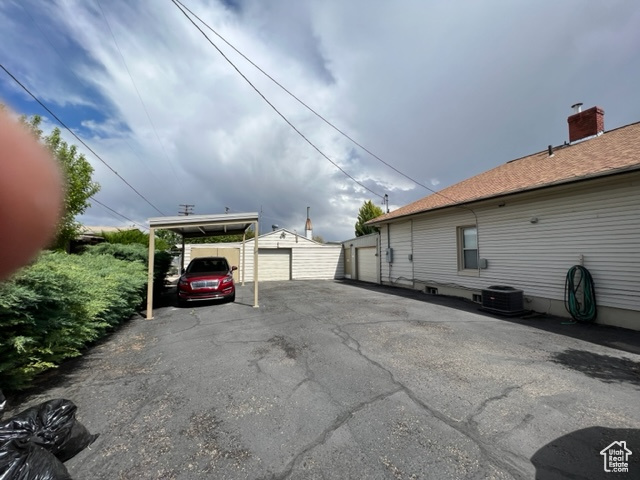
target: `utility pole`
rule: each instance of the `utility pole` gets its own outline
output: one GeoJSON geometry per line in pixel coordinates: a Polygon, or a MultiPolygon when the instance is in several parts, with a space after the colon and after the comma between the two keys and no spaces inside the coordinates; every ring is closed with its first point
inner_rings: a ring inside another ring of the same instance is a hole
{"type": "Polygon", "coordinates": [[[182,207],[182,210],[177,213],[181,216],[185,216],[192,215],[193,213],[193,208],[196,206],[192,204],[180,204],[179,207],[182,207]]]}

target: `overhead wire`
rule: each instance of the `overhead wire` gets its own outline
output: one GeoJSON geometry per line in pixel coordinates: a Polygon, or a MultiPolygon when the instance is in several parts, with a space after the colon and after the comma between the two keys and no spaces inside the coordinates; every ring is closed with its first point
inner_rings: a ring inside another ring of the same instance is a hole
{"type": "Polygon", "coordinates": [[[243,58],[280,88],[330,127],[377,160],[408,180],[429,191],[451,201],[456,201],[448,197],[409,176],[384,160],[352,137],[327,119],[289,90],[258,65],[254,62],[227,40],[195,13],[179,0],[171,0],[175,3],[177,2],[207,28],[243,58]]]}
{"type": "Polygon", "coordinates": [[[463,209],[469,211],[475,218],[478,246],[479,252],[479,224],[478,217],[474,209],[466,205],[459,204],[459,201],[452,198],[438,191],[433,189],[409,176],[384,160],[335,125],[299,98],[240,51],[190,9],[183,4],[180,0],[171,0],[191,22],[233,67],[282,118],[326,158],[350,178],[360,185],[381,198],[386,202],[385,197],[380,195],[366,187],[349,175],[321,152],[284,117],[240,71],[202,30],[196,24],[187,14],[186,10],[232,49],[285,92],[297,101],[329,126],[349,140],[364,151],[397,173],[430,192],[452,202],[452,207],[463,209]]]}
{"type": "MultiPolygon", "coordinates": [[[[74,76],[80,85],[84,83],[77,75],[73,69],[68,66],[68,62],[58,50],[44,30],[41,27],[37,20],[28,10],[24,2],[20,2],[20,5],[25,13],[36,27],[41,35],[60,59],[62,61],[61,64],[66,66],[68,71],[74,76]]],[[[138,153],[134,150],[129,141],[125,137],[124,142],[131,151],[146,168],[155,179],[158,180],[154,172],[138,153]]]]}
{"type": "Polygon", "coordinates": [[[147,230],[149,229],[148,227],[137,222],[106,205],[94,197],[93,198],[92,196],[91,201],[95,202],[99,205],[116,215],[127,220],[140,227],[147,230]]]}
{"type": "Polygon", "coordinates": [[[100,0],[95,0],[98,6],[102,16],[107,26],[116,47],[124,65],[133,86],[147,117],[165,157],[170,167],[175,178],[179,178],[174,167],[172,162],[169,157],[162,141],[153,122],[145,103],[134,80],[114,33],[101,5],[100,0]]]}
{"type": "Polygon", "coordinates": [[[287,117],[278,110],[265,96],[239,69],[209,37],[193,20],[181,6],[182,4],[177,0],[171,0],[174,4],[193,25],[234,69],[253,89],[289,126],[313,148],[323,157],[354,182],[361,187],[384,200],[384,196],[376,192],[359,181],[347,172],[329,157],[312,142],[296,127],[289,121],[287,117]]]}
{"type": "Polygon", "coordinates": [[[89,151],[102,163],[135,193],[160,214],[164,216],[165,214],[161,211],[114,169],[69,127],[48,107],[23,84],[1,63],[0,67],[30,96],[43,108],[64,128],[72,135],[89,151]]]}

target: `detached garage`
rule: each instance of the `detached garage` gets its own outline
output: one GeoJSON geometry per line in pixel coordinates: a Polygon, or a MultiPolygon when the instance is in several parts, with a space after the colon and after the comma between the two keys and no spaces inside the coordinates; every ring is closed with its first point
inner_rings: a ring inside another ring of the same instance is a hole
{"type": "MultiPolygon", "coordinates": [[[[344,259],[341,245],[322,244],[291,231],[284,229],[279,229],[259,236],[258,265],[259,281],[270,281],[336,279],[344,277],[344,259]]],[[[254,238],[246,241],[245,247],[247,254],[243,256],[241,244],[185,244],[185,262],[214,249],[229,251],[237,249],[239,259],[236,264],[228,258],[231,263],[239,267],[239,271],[246,272],[245,281],[253,281],[253,270],[254,258],[252,254],[254,246],[254,238]],[[246,269],[243,263],[246,260],[246,269]]]]}
{"type": "Polygon", "coordinates": [[[344,255],[345,259],[345,277],[357,280],[374,283],[380,283],[379,244],[379,234],[375,233],[364,236],[354,238],[343,242],[344,255]]]}

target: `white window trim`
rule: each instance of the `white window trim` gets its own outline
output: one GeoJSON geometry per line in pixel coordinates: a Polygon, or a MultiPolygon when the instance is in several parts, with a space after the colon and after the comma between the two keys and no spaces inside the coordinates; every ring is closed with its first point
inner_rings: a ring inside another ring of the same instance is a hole
{"type": "MultiPolygon", "coordinates": [[[[463,249],[464,242],[463,233],[465,229],[472,228],[476,228],[476,242],[477,240],[477,225],[464,225],[462,226],[458,226],[456,232],[456,244],[458,264],[457,267],[457,274],[461,276],[479,276],[479,272],[477,268],[469,269],[471,268],[464,268],[464,247],[463,249]]],[[[478,244],[476,248],[478,259],[477,261],[479,262],[479,255],[478,244]]]]}

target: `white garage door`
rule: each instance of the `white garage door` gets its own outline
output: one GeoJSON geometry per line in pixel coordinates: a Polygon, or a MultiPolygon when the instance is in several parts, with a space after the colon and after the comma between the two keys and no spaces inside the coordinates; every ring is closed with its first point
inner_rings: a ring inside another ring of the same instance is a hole
{"type": "Polygon", "coordinates": [[[377,247],[361,247],[356,249],[357,277],[358,280],[376,283],[378,282],[377,273],[377,259],[376,255],[377,247]]]}
{"type": "Polygon", "coordinates": [[[259,281],[266,281],[287,280],[291,280],[291,249],[259,249],[259,281]]]}

